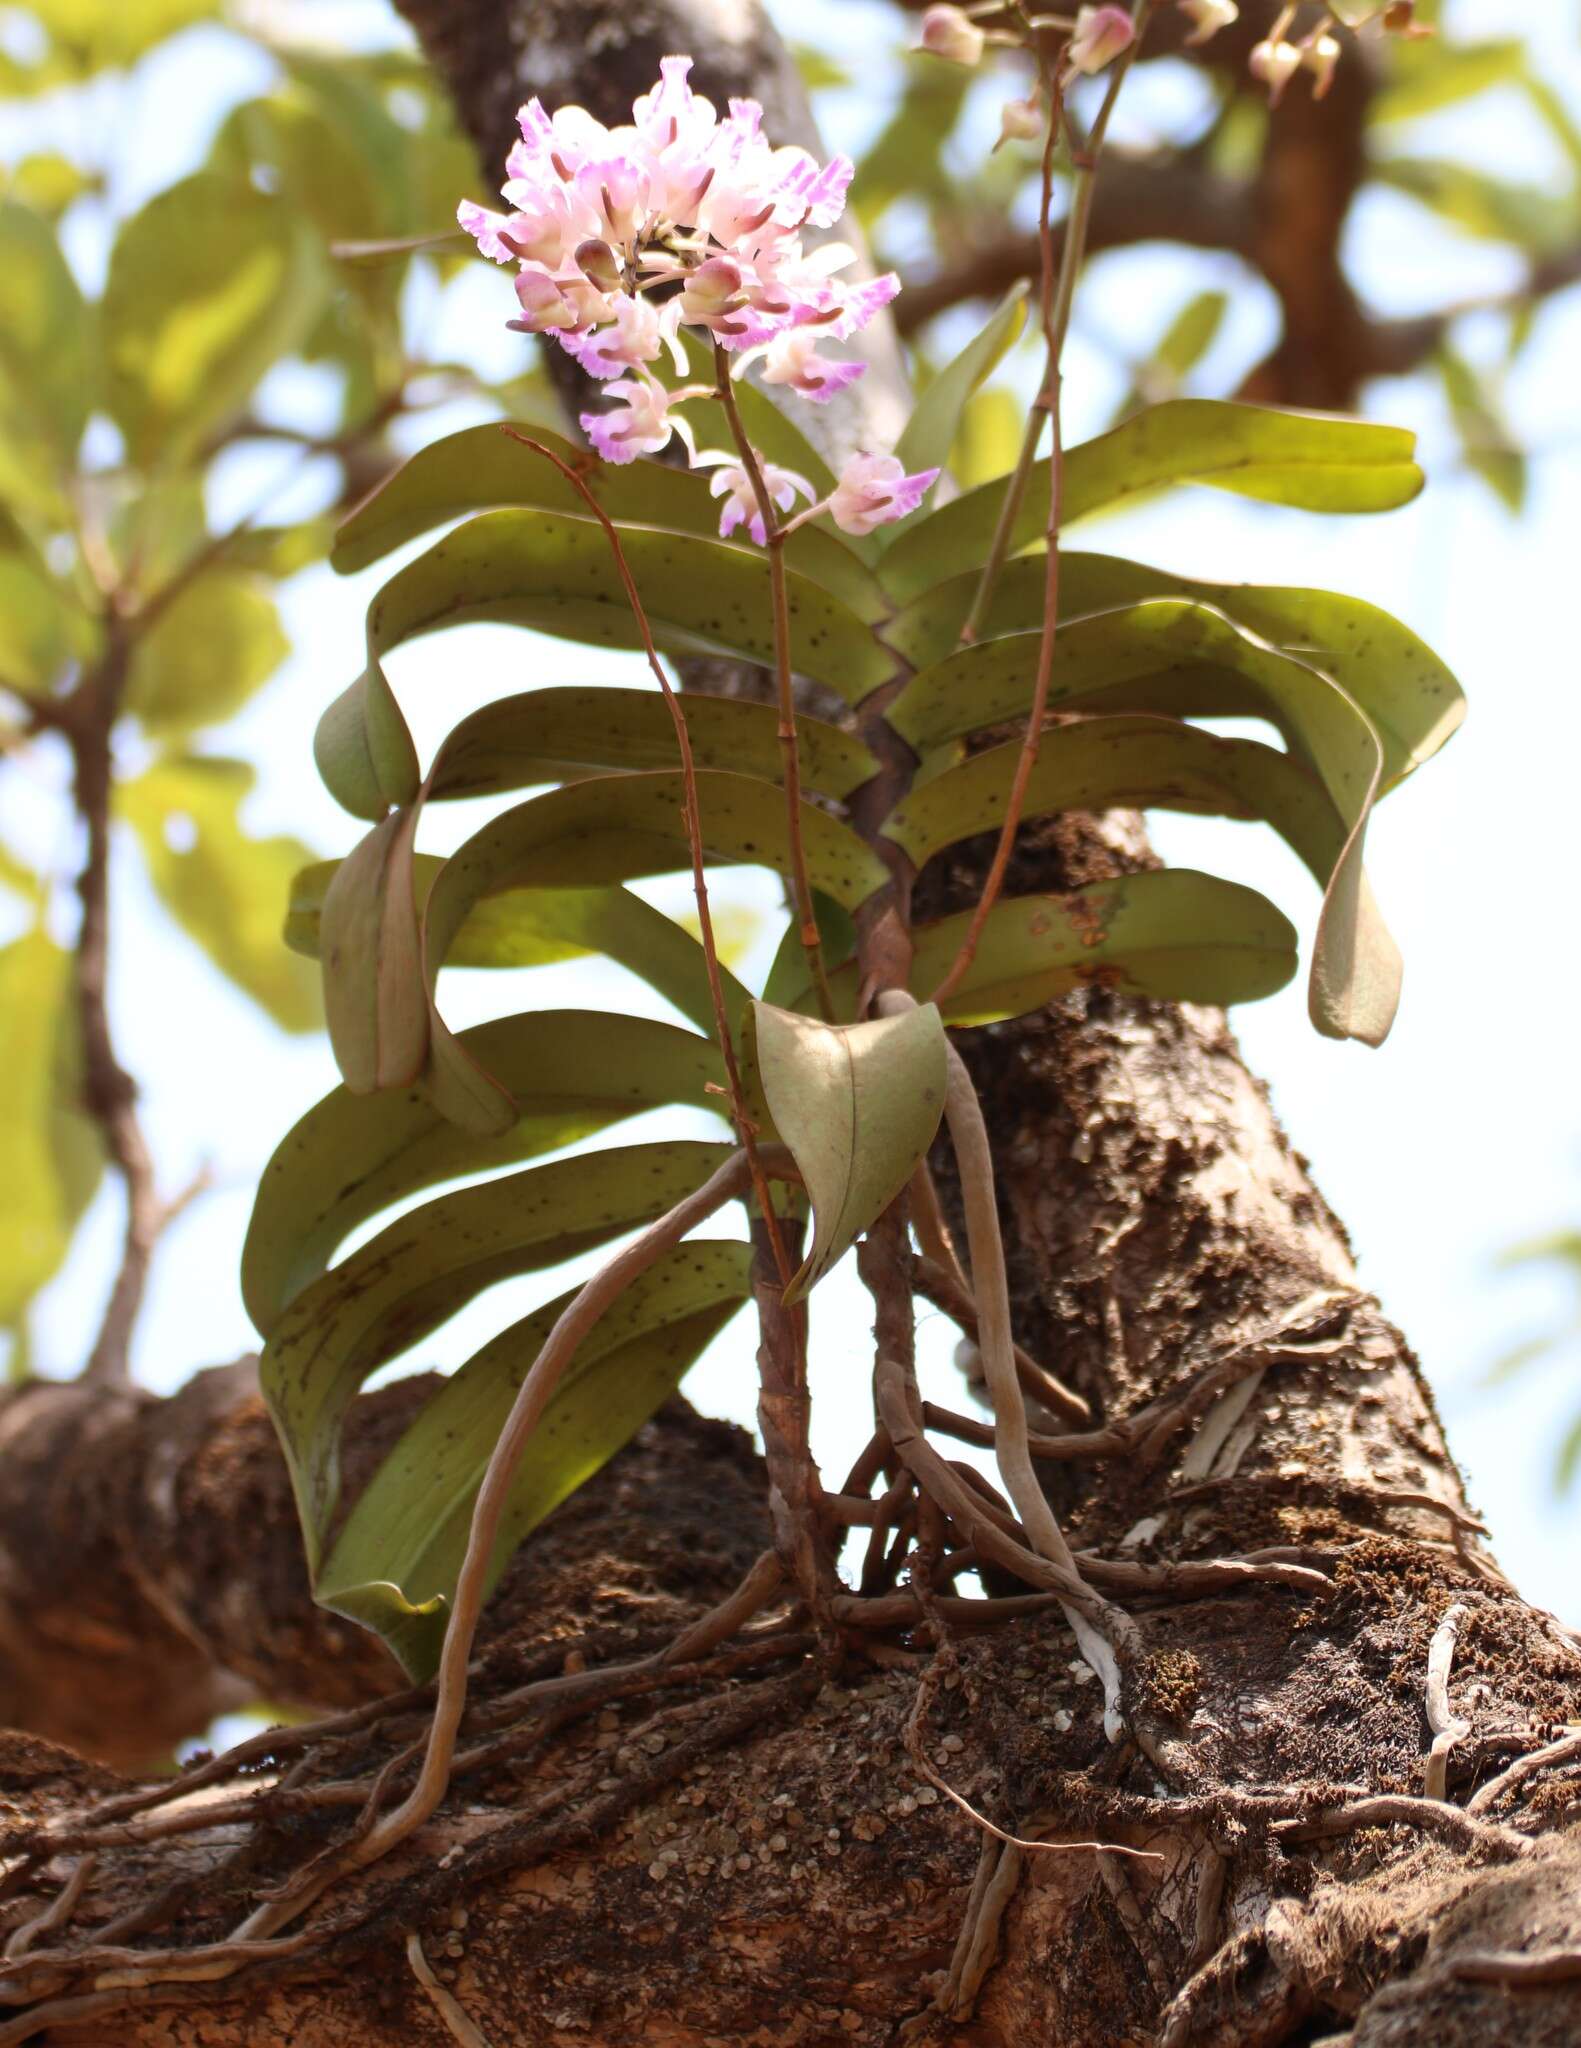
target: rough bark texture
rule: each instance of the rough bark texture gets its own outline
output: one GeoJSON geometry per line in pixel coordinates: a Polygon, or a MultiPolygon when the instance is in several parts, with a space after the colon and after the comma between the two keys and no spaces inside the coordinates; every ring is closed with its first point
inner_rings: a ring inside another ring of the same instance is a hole
{"type": "MultiPolygon", "coordinates": [[[[308,1919],[309,1942],[128,1987],[122,1962],[72,1962],[88,1943],[191,1950],[225,1937],[265,1890],[343,1833],[366,1784],[422,1732],[420,1699],[253,1763],[254,1775],[133,1818],[83,1815],[117,1788],[39,1733],[127,1760],[165,1744],[234,1688],[332,1706],[373,1699],[389,1679],[374,1650],[309,1607],[281,1464],[239,1367],[167,1402],[31,1389],[0,1412],[11,1463],[0,1518],[8,1713],[32,1732],[0,1743],[0,1816],[13,1862],[0,1897],[12,1959],[0,1972],[0,2048],[47,2024],[50,2043],[355,2048],[458,2038],[408,1967],[409,1935],[492,2048],[940,2042],[1246,2048],[1329,2039],[1361,2048],[1573,2042],[1581,2023],[1575,1982],[1515,1990],[1463,1976],[1472,1951],[1573,1948],[1581,1938],[1576,1762],[1535,1773],[1473,1820],[1465,1797],[1581,1708],[1581,1658],[1565,1630],[1524,1605],[1457,1523],[1465,1508],[1425,1384],[1403,1340],[1355,1285],[1348,1245],[1215,1013],[1142,1004],[1094,986],[1043,1014],[966,1039],[995,1143],[1022,1343],[1082,1389],[1102,1418],[1120,1421],[1209,1366],[1255,1365],[1148,1449],[1099,1463],[1051,1466],[1055,1496],[1077,1543],[1142,1566],[1269,1550],[1324,1572],[1327,1588],[1269,1586],[1180,1600],[1158,1584],[1123,1596],[1143,1631],[1126,1696],[1148,1748],[1106,1742],[1096,1688],[1056,1612],[961,1634],[938,1660],[890,1639],[826,1668],[783,1633],[761,1632],[697,1671],[617,1688],[579,1714],[522,1688],[651,1650],[735,1583],[765,1542],[762,1478],[741,1435],[674,1406],[532,1541],[493,1608],[465,1739],[474,1755],[437,1817],[392,1860],[330,1891],[308,1919]],[[1428,1644],[1454,1602],[1464,1607],[1449,1689],[1471,1732],[1449,1753],[1446,1801],[1422,1800],[1428,1644]],[[917,1771],[907,1736],[995,1824],[1047,1846],[1003,1851],[917,1771]],[[85,1850],[99,1859],[68,1929],[14,1932],[57,1897],[85,1850]],[[1151,1853],[1144,1862],[1067,1846],[1097,1840],[1151,1853]],[[964,1915],[979,1933],[972,1954],[955,1954],[964,1915]]],[[[753,9],[707,0],[664,8],[406,4],[491,149],[525,86],[622,105],[674,42],[718,54],[705,83],[763,90],[785,72],[753,9]]],[[[1148,854],[1124,819],[1029,834],[1013,887],[1066,888],[1148,854]]],[[[361,1403],[350,1440],[364,1471],[422,1391],[419,1384],[361,1403]]],[[[976,892],[980,848],[922,877],[927,908],[976,892]]]]}

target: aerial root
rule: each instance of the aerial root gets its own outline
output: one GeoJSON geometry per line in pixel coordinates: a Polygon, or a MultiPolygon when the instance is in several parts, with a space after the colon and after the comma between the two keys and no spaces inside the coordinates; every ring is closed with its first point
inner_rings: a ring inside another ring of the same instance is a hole
{"type": "Polygon", "coordinates": [[[1471,1722],[1454,1716],[1449,1699],[1449,1676],[1459,1632],[1467,1617],[1467,1606],[1457,1602],[1449,1608],[1434,1634],[1429,1650],[1425,1691],[1425,1713],[1433,1740],[1424,1767],[1424,1797],[1441,1801],[1447,1797],[1447,1770],[1450,1751],[1471,1732],[1471,1722]]]}

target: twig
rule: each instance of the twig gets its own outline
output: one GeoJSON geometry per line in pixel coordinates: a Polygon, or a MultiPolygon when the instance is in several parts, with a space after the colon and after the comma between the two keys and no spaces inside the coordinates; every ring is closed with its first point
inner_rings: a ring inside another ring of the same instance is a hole
{"type": "Polygon", "coordinates": [[[427,1960],[419,1933],[414,1931],[407,1937],[406,1954],[412,1972],[434,2006],[443,2024],[462,2048],[490,2048],[490,2044],[449,1991],[440,1983],[427,1960]]]}
{"type": "Polygon", "coordinates": [[[1465,1811],[1478,1816],[1490,1809],[1498,1800],[1537,1772],[1581,1758],[1581,1732],[1575,1732],[1558,1739],[1544,1747],[1516,1760],[1497,1776],[1478,1789],[1467,1803],[1465,1811]]]}
{"type": "Polygon", "coordinates": [[[794,901],[800,937],[824,1021],[833,1019],[834,1010],[813,902],[802,833],[800,768],[791,656],[787,576],[784,558],[785,534],[735,399],[728,354],[719,342],[713,343],[717,394],[756,502],[769,558],[778,721],[794,901]]]}
{"type": "Polygon", "coordinates": [[[1449,1754],[1453,1747],[1471,1732],[1471,1722],[1456,1717],[1451,1710],[1448,1687],[1450,1671],[1459,1631],[1469,1613],[1463,1602],[1452,1605],[1434,1633],[1429,1649],[1425,1693],[1425,1713],[1433,1741],[1424,1768],[1424,1797],[1433,1800],[1445,1800],[1449,1754]]]}
{"type": "MultiPolygon", "coordinates": [[[[1062,79],[1042,63],[1049,111],[1041,169],[1039,221],[1039,301],[1046,356],[1041,405],[1047,409],[1052,437],[1042,621],[1032,700],[995,853],[957,954],[931,997],[941,1004],[957,989],[974,960],[983,931],[1003,888],[1039,750],[1051,687],[1060,591],[1060,532],[1063,514],[1062,357],[1091,216],[1096,175],[1110,118],[1146,26],[1151,0],[1136,0],[1131,43],[1114,64],[1105,95],[1084,148],[1073,156],[1073,183],[1066,228],[1056,270],[1052,213],[1054,156],[1064,108],[1062,79]]],[[[998,527],[961,638],[963,644],[976,638],[997,584],[1041,430],[1041,410],[1033,409],[1016,474],[1007,489],[998,527]]]]}

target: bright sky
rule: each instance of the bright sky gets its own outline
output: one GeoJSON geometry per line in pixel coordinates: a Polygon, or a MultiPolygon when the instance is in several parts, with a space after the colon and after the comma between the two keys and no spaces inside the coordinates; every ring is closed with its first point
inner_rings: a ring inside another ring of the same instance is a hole
{"type": "MultiPolygon", "coordinates": [[[[1492,1360],[1568,1312],[1567,1292],[1549,1276],[1496,1271],[1501,1248],[1581,1219],[1581,1114],[1573,1075],[1581,983],[1574,940],[1574,764],[1581,752],[1570,593],[1581,510],[1575,363],[1581,359],[1581,292],[1546,311],[1507,395],[1519,437],[1539,449],[1527,517],[1518,525],[1461,469],[1435,388],[1421,378],[1375,393],[1375,411],[1421,429],[1431,488],[1416,506],[1386,519],[1329,524],[1200,491],[1082,530],[1082,542],[1209,577],[1323,584],[1371,598],[1409,621],[1459,672],[1472,702],[1467,732],[1380,812],[1369,847],[1373,882],[1408,963],[1401,1021],[1383,1051],[1333,1045],[1310,1032],[1300,984],[1235,1020],[1250,1061],[1357,1242],[1364,1276],[1418,1347],[1504,1562],[1532,1595],[1581,1619],[1570,1573],[1578,1507],[1555,1504],[1548,1485],[1552,1446],[1581,1390],[1575,1354],[1492,1394],[1478,1384],[1492,1360]]],[[[161,1389],[252,1345],[235,1271],[256,1172],[282,1133],[336,1078],[323,1042],[283,1040],[170,929],[126,848],[118,860],[113,1004],[123,1058],[144,1083],[146,1115],[168,1188],[208,1165],[217,1190],[182,1219],[163,1246],[138,1345],[140,1375],[161,1389]]],[[[249,821],[343,851],[353,829],[319,786],[309,751],[316,716],[360,664],[361,611],[391,565],[346,583],[314,570],[285,593],[295,652],[279,677],[212,746],[258,762],[262,778],[249,821]]],[[[1270,311],[1234,263],[1153,250],[1104,259],[1083,287],[1069,383],[1071,433],[1097,431],[1129,381],[1120,354],[1142,354],[1189,292],[1217,282],[1240,294],[1235,317],[1204,370],[1216,390],[1267,336],[1270,311]]],[[[531,684],[643,678],[626,660],[500,629],[471,627],[399,654],[391,671],[424,751],[476,703],[531,684]]],[[[229,104],[264,82],[258,58],[227,37],[201,33],[146,68],[133,107],[114,109],[125,199],[139,199],[189,163],[229,104]]],[[[1448,232],[1403,198],[1377,197],[1356,224],[1352,255],[1365,290],[1384,311],[1406,311],[1514,282],[1501,253],[1448,232]]],[[[813,1346],[817,1449],[835,1481],[866,1434],[867,1303],[844,1274],[819,1293],[813,1346]]],[[[857,145],[882,116],[898,17],[875,0],[799,0],[774,7],[800,37],[862,58],[861,90],[830,95],[822,111],[831,145],[857,145]]],[[[1316,905],[1309,881],[1266,831],[1206,821],[1160,819],[1156,838],[1169,857],[1254,883],[1286,907],[1309,939],[1316,905]]],[[[63,1371],[85,1353],[117,1247],[116,1203],[102,1196],[37,1320],[39,1358],[63,1371]]],[[[574,964],[516,982],[469,972],[446,976],[447,1012],[456,1024],[530,1004],[663,1008],[618,970],[574,964]]],[[[1552,178],[1556,166],[1525,102],[1501,92],[1411,135],[1415,147],[1467,152],[1510,177],[1552,178]]],[[[1548,0],[1464,0],[1450,12],[1465,33],[1528,36],[1555,82],[1581,102],[1573,23],[1548,0]]],[[[480,273],[452,298],[443,331],[507,366],[517,359],[497,278],[480,273]]],[[[687,1389],[703,1408],[752,1422],[751,1351],[738,1321],[697,1369],[687,1389]]],[[[576,1268],[475,1303],[417,1362],[456,1363],[508,1318],[565,1286],[576,1268]]],[[[55,768],[44,754],[6,821],[10,835],[70,871],[55,768]]],[[[359,37],[388,19],[377,0],[313,0],[312,26],[359,37]]],[[[215,481],[217,518],[250,505],[276,458],[245,457],[215,481]]],[[[1122,124],[1134,138],[1179,106],[1180,82],[1141,79],[1122,124]]],[[[453,806],[426,842],[439,851],[474,826],[471,807],[453,806]]],[[[950,1336],[937,1320],[926,1331],[929,1368],[948,1389],[950,1336]]],[[[617,1128],[605,1143],[679,1129],[671,1115],[617,1128]]],[[[734,900],[773,905],[775,889],[744,877],[734,900]]],[[[87,229],[75,251],[90,278],[102,260],[87,229]]],[[[650,891],[667,910],[686,908],[678,880],[650,891]]]]}

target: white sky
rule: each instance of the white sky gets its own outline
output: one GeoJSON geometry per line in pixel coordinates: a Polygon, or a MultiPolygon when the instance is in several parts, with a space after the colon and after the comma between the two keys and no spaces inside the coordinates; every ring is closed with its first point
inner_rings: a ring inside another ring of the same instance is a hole
{"type": "MultiPolygon", "coordinates": [[[[1581,1390],[1576,1352],[1494,1394],[1478,1385],[1493,1358],[1569,1313],[1568,1291],[1549,1275],[1497,1273],[1495,1255],[1510,1243],[1581,1221],[1581,1113],[1574,1076],[1581,979],[1575,940],[1575,764],[1581,755],[1572,595],[1581,507],[1580,291],[1546,312],[1508,395],[1520,438],[1550,451],[1535,464],[1528,516],[1517,525],[1460,469],[1433,385],[1422,378],[1376,393],[1374,410],[1422,429],[1431,487],[1418,505],[1379,521],[1325,522],[1199,491],[1082,530],[1081,542],[1210,577],[1323,584],[1370,598],[1404,618],[1458,669],[1472,704],[1467,730],[1379,813],[1370,843],[1371,875],[1408,964],[1400,1024],[1379,1053],[1317,1039],[1306,1022],[1301,984],[1235,1018],[1247,1055],[1359,1247],[1363,1276],[1417,1345],[1504,1561],[1531,1594],[1581,1619],[1571,1578],[1578,1507],[1554,1502],[1548,1485],[1552,1446],[1581,1390]]],[[[180,1220],[162,1248],[137,1347],[140,1376],[162,1389],[253,1344],[235,1280],[256,1171],[282,1133],[336,1078],[323,1042],[284,1040],[167,925],[128,848],[118,858],[113,1003],[122,1057],[145,1085],[145,1113],[168,1188],[208,1165],[217,1190],[180,1220]]],[[[354,829],[319,786],[309,751],[317,714],[360,665],[361,611],[391,565],[345,583],[314,570],[285,592],[295,652],[277,679],[210,747],[257,761],[262,779],[248,821],[343,851],[354,829]]],[[[1157,250],[1101,261],[1083,288],[1069,382],[1073,434],[1097,430],[1128,380],[1116,351],[1142,354],[1189,292],[1218,281],[1241,293],[1204,387],[1257,354],[1270,314],[1235,264],[1157,250]]],[[[471,627],[401,653],[391,672],[424,750],[478,701],[537,683],[643,679],[629,661],[499,629],[471,627]]],[[[114,113],[124,197],[138,199],[187,165],[229,103],[263,82],[256,56],[223,37],[201,34],[146,69],[133,106],[114,113]]],[[[1513,281],[1500,252],[1449,233],[1408,202],[1380,195],[1362,211],[1351,252],[1368,295],[1386,311],[1407,311],[1513,281]]],[[[813,1329],[817,1447],[834,1482],[866,1434],[867,1303],[844,1272],[821,1291],[813,1329]]],[[[852,147],[882,116],[897,16],[872,0],[799,0],[774,7],[799,37],[862,56],[861,90],[831,95],[822,111],[831,145],[852,147]]],[[[1168,856],[1261,886],[1311,935],[1315,892],[1271,834],[1249,827],[1164,817],[1155,836],[1168,856]]],[[[116,1251],[117,1205],[102,1196],[37,1318],[39,1358],[62,1371],[85,1353],[116,1251]]],[[[444,994],[452,1023],[537,1004],[663,1008],[619,970],[574,964],[520,979],[451,973],[444,994]]],[[[1499,93],[1412,136],[1415,147],[1466,150],[1509,177],[1552,176],[1547,144],[1522,101],[1499,93]]],[[[1464,32],[1532,37],[1555,81],[1581,102],[1573,20],[1550,0],[1465,0],[1450,11],[1464,32]]],[[[74,855],[57,766],[41,751],[6,818],[7,835],[69,872],[74,855]]],[[[754,1399],[745,1323],[737,1322],[695,1372],[687,1390],[702,1407],[750,1423],[754,1399]]],[[[456,1363],[504,1321],[567,1284],[574,1267],[477,1303],[417,1361],[456,1363]]],[[[480,272],[449,308],[447,330],[506,366],[517,359],[495,279],[480,272]]],[[[216,480],[217,517],[251,504],[269,465],[249,456],[216,480]]],[[[385,17],[374,0],[313,0],[312,23],[356,34],[385,17]]],[[[1135,137],[1179,103],[1166,79],[1131,97],[1124,124],[1135,137]]],[[[472,828],[471,807],[453,806],[425,842],[438,851],[472,828]]],[[[930,1368],[948,1389],[950,1334],[937,1318],[926,1329],[930,1368]]],[[[672,1114],[616,1128],[607,1144],[679,1128],[672,1114]]],[[[651,893],[679,913],[688,893],[678,880],[651,893]]],[[[737,896],[770,905],[774,889],[744,877],[737,896]]],[[[39,145],[19,120],[4,154],[39,145]]],[[[88,231],[76,250],[90,275],[98,258],[88,231]]]]}

